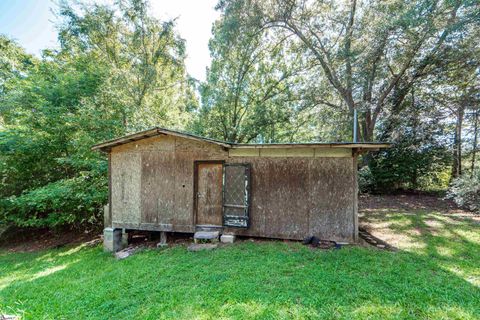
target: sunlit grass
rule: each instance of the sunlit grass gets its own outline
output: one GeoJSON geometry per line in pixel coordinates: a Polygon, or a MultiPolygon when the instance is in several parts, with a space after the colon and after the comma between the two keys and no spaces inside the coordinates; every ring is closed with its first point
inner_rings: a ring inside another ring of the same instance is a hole
{"type": "Polygon", "coordinates": [[[469,213],[457,214],[451,214],[435,211],[420,210],[407,212],[399,209],[382,209],[365,215],[364,220],[372,233],[405,251],[428,257],[437,263],[439,268],[445,269],[475,286],[480,287],[480,220],[478,216],[469,213]]]}
{"type": "Polygon", "coordinates": [[[358,247],[327,251],[313,250],[298,243],[270,242],[245,242],[208,252],[190,253],[182,246],[159,250],[146,250],[119,262],[101,249],[81,246],[31,253],[0,253],[0,310],[5,313],[22,315],[28,319],[291,319],[478,319],[480,307],[480,224],[467,218],[449,217],[438,212],[422,211],[406,215],[398,211],[383,211],[368,213],[369,224],[376,225],[403,250],[396,253],[358,247]]]}

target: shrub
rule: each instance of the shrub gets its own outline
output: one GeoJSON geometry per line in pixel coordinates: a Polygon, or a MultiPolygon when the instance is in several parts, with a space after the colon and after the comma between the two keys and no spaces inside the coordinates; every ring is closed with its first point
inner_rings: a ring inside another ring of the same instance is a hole
{"type": "Polygon", "coordinates": [[[63,226],[72,226],[76,228],[85,228],[100,225],[102,220],[102,208],[107,199],[107,180],[101,175],[84,174],[74,178],[61,180],[46,185],[23,193],[19,196],[12,196],[7,198],[1,199],[0,206],[3,222],[21,227],[32,227],[39,228],[46,227],[53,228],[63,226]]]}
{"type": "Polygon", "coordinates": [[[360,168],[358,172],[358,183],[359,191],[362,193],[369,193],[375,190],[375,182],[370,169],[368,166],[363,166],[365,167],[360,168]]]}
{"type": "Polygon", "coordinates": [[[371,189],[377,192],[389,192],[397,190],[437,190],[448,187],[447,183],[449,175],[445,177],[445,173],[450,163],[450,152],[442,145],[433,143],[424,145],[420,144],[416,144],[406,139],[395,142],[391,148],[372,154],[369,163],[371,189]]]}
{"type": "Polygon", "coordinates": [[[456,204],[460,207],[465,208],[478,213],[480,212],[480,170],[476,169],[472,174],[464,174],[457,178],[452,181],[451,185],[447,194],[447,197],[454,200],[456,204]]]}

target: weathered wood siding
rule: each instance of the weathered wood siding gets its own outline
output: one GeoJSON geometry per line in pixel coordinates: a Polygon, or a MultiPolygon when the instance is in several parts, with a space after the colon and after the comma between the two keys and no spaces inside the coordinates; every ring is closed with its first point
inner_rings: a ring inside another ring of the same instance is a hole
{"type": "Polygon", "coordinates": [[[280,158],[236,157],[228,159],[230,162],[251,163],[252,167],[251,216],[251,227],[247,230],[228,230],[240,234],[278,238],[301,239],[307,235],[314,235],[324,239],[351,242],[355,241],[356,227],[356,164],[353,157],[330,158],[280,158]]]}
{"type": "Polygon", "coordinates": [[[113,226],[135,229],[186,232],[193,232],[195,228],[194,205],[194,161],[207,160],[223,160],[236,163],[251,163],[251,177],[252,181],[250,221],[250,229],[227,229],[239,235],[292,239],[301,239],[307,235],[315,235],[323,239],[351,242],[355,241],[357,224],[356,209],[356,158],[344,151],[315,150],[311,152],[306,149],[301,152],[289,151],[284,156],[283,151],[267,152],[253,152],[246,149],[230,157],[224,148],[214,144],[165,135],[145,139],[114,147],[111,152],[111,210],[113,226]]]}
{"type": "Polygon", "coordinates": [[[222,192],[223,170],[223,163],[199,163],[197,166],[197,171],[198,179],[197,186],[198,198],[197,196],[196,224],[203,225],[222,225],[223,221],[222,216],[222,192]]]}
{"type": "Polygon", "coordinates": [[[114,147],[111,152],[111,184],[112,220],[113,226],[150,230],[169,230],[183,232],[190,232],[194,230],[193,206],[194,165],[195,160],[225,159],[228,153],[221,146],[170,136],[157,136],[114,147]]]}

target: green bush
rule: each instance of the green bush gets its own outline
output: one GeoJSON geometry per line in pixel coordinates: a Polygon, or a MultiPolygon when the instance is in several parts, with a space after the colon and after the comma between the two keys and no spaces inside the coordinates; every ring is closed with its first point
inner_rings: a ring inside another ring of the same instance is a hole
{"type": "Polygon", "coordinates": [[[369,193],[375,190],[375,182],[370,169],[368,166],[364,166],[358,170],[358,183],[359,191],[362,193],[369,193]]]}
{"type": "Polygon", "coordinates": [[[458,206],[475,212],[480,213],[480,170],[476,170],[471,174],[464,174],[457,178],[453,180],[449,189],[447,196],[448,198],[453,199],[458,206]]]}
{"type": "Polygon", "coordinates": [[[369,162],[369,189],[376,192],[389,192],[399,190],[416,190],[433,191],[446,190],[448,186],[447,182],[450,175],[444,176],[450,164],[450,152],[446,147],[438,143],[431,142],[426,143],[404,138],[394,143],[389,149],[383,150],[372,155],[369,162]]]}
{"type": "Polygon", "coordinates": [[[0,209],[3,215],[2,220],[8,224],[12,224],[21,227],[31,227],[40,228],[44,227],[53,228],[69,225],[78,228],[84,228],[101,225],[102,217],[102,206],[107,202],[107,179],[101,175],[97,175],[85,174],[75,178],[60,180],[46,185],[42,187],[27,191],[18,196],[13,196],[1,199],[0,205],[0,209]]]}

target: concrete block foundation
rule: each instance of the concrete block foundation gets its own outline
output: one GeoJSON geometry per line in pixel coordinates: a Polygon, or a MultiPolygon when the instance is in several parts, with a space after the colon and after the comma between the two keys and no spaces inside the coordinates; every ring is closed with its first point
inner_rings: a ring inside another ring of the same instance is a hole
{"type": "Polygon", "coordinates": [[[121,244],[122,248],[126,248],[128,246],[129,238],[129,234],[124,230],[126,229],[122,229],[121,244]]]}
{"type": "Polygon", "coordinates": [[[220,241],[223,243],[233,243],[235,240],[235,235],[232,235],[224,234],[220,237],[220,241]]]}
{"type": "Polygon", "coordinates": [[[104,251],[109,252],[116,252],[122,249],[122,229],[106,228],[104,230],[104,251]]]}

